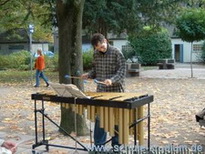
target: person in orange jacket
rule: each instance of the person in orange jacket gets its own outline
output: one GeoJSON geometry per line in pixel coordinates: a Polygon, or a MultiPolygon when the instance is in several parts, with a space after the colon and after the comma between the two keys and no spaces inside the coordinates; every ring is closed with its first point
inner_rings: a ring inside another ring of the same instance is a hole
{"type": "Polygon", "coordinates": [[[45,67],[45,62],[44,57],[42,53],[42,50],[40,49],[37,50],[38,57],[35,62],[36,76],[36,83],[34,87],[39,87],[40,83],[40,77],[45,81],[47,88],[49,85],[48,80],[46,76],[45,76],[43,71],[45,67]]]}

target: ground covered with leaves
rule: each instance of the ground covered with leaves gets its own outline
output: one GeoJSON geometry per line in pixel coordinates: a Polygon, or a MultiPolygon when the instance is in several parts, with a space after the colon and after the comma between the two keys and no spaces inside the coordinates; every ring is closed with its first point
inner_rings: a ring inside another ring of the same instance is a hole
{"type": "MultiPolygon", "coordinates": [[[[164,146],[173,144],[176,145],[190,145],[188,146],[199,145],[205,147],[205,129],[200,127],[195,118],[195,114],[205,108],[205,97],[204,93],[205,89],[205,80],[195,79],[196,78],[180,79],[160,79],[142,78],[135,77],[126,79],[126,92],[142,92],[150,95],[154,95],[154,102],[151,103],[151,145],[158,146],[164,146]]],[[[26,84],[21,85],[17,84],[11,85],[0,84],[0,127],[0,131],[18,135],[19,134],[34,136],[34,105],[30,95],[33,93],[52,89],[44,87],[36,88],[26,84]]],[[[45,107],[47,112],[53,120],[59,122],[60,118],[60,109],[59,105],[51,103],[47,103],[45,107]]],[[[58,132],[57,128],[48,122],[47,125],[47,133],[52,134],[50,139],[63,137],[58,132]]],[[[95,84],[91,85],[85,84],[85,91],[95,91],[95,84]]],[[[81,137],[80,140],[84,142],[89,142],[89,136],[85,137],[81,137]]],[[[145,137],[147,140],[147,135],[145,132],[145,137]]]]}

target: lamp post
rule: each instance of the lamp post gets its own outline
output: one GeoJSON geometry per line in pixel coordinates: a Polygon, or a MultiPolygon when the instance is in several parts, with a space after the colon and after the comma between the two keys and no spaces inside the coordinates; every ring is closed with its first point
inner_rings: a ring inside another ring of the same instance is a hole
{"type": "Polygon", "coordinates": [[[33,67],[32,64],[33,55],[32,48],[32,35],[34,31],[34,25],[33,24],[29,24],[28,28],[29,36],[29,42],[30,56],[30,62],[31,76],[31,86],[32,84],[33,77],[32,72],[33,67]]]}

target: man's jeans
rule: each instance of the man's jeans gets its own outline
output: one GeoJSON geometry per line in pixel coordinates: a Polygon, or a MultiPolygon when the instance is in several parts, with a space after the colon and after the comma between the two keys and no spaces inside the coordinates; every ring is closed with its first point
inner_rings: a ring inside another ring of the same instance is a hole
{"type": "MultiPolygon", "coordinates": [[[[101,129],[100,126],[100,118],[97,116],[95,120],[94,136],[94,144],[97,145],[103,145],[106,141],[107,134],[102,127],[101,129]]],[[[114,137],[112,137],[112,146],[117,145],[119,145],[119,140],[118,142],[119,138],[118,140],[118,135],[116,132],[114,137]]],[[[115,130],[119,131],[118,130],[118,126],[115,126],[115,130]]]]}
{"type": "Polygon", "coordinates": [[[46,76],[45,76],[43,72],[44,71],[36,70],[36,86],[39,86],[40,84],[40,76],[46,83],[47,84],[48,84],[48,80],[46,76]]]}

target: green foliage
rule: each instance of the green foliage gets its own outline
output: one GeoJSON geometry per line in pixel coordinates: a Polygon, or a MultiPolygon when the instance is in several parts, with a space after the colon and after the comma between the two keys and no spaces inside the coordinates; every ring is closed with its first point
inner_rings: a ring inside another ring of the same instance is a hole
{"type": "Polygon", "coordinates": [[[9,55],[0,55],[0,68],[7,68],[9,69],[14,68],[12,69],[27,70],[29,68],[30,56],[29,52],[27,51],[22,51],[18,52],[15,52],[9,55]]]}
{"type": "MultiPolygon", "coordinates": [[[[30,70],[30,53],[27,51],[18,51],[20,52],[15,52],[11,54],[7,55],[0,55],[0,69],[8,69],[25,70],[30,70]]],[[[49,58],[46,56],[45,55],[46,68],[50,70],[54,71],[58,70],[58,56],[56,53],[55,56],[53,58],[49,58]]],[[[35,59],[33,59],[33,66],[35,62],[35,59]]]]}
{"type": "Polygon", "coordinates": [[[123,49],[122,52],[125,58],[126,59],[130,59],[134,56],[136,56],[135,50],[131,49],[133,48],[129,48],[127,49],[123,49]]]}
{"type": "Polygon", "coordinates": [[[161,22],[169,23],[173,23],[174,19],[181,8],[181,5],[179,5],[183,0],[172,1],[168,0],[162,0],[158,1],[154,0],[139,0],[135,1],[131,0],[97,0],[99,1],[93,0],[86,0],[85,3],[83,17],[83,28],[87,30],[92,33],[96,32],[100,32],[106,35],[109,31],[116,34],[120,34],[125,28],[129,34],[127,35],[141,31],[145,25],[152,25],[159,28],[161,22]]]}
{"type": "Polygon", "coordinates": [[[93,54],[94,51],[92,50],[88,50],[90,51],[83,52],[83,66],[84,70],[88,70],[91,69],[92,66],[93,54]]]}
{"type": "Polygon", "coordinates": [[[133,0],[125,0],[127,1],[121,0],[117,1],[113,0],[97,0],[99,1],[93,0],[86,0],[85,3],[84,7],[83,20],[83,28],[88,30],[90,32],[98,32],[102,33],[106,36],[107,32],[112,31],[118,34],[124,30],[125,28],[130,29],[136,28],[136,25],[140,22],[136,22],[138,17],[136,14],[133,0]]]}
{"type": "Polygon", "coordinates": [[[199,41],[205,39],[205,10],[199,8],[195,9],[191,8],[193,9],[185,9],[182,13],[176,20],[176,26],[178,29],[178,34],[181,39],[185,41],[190,42],[199,41]]]}
{"type": "Polygon", "coordinates": [[[141,64],[146,65],[156,65],[159,59],[167,58],[171,58],[171,51],[172,53],[171,45],[171,41],[169,35],[168,37],[168,33],[163,30],[162,31],[153,33],[152,29],[149,30],[149,32],[146,28],[142,33],[137,36],[135,36],[129,37],[130,45],[133,47],[134,51],[132,56],[137,56],[141,64]],[[149,33],[150,30],[151,33],[149,33]]]}
{"type": "Polygon", "coordinates": [[[27,69],[28,69],[28,67],[30,63],[30,53],[27,51],[22,51],[18,52],[15,52],[9,55],[11,60],[11,64],[10,67],[13,68],[17,68],[22,69],[20,68],[27,69]]]}
{"type": "Polygon", "coordinates": [[[9,63],[9,57],[7,56],[0,55],[0,68],[2,69],[6,69],[8,67],[9,63]]]}
{"type": "MultiPolygon", "coordinates": [[[[43,5],[38,1],[31,1],[23,0],[13,1],[9,0],[2,4],[2,6],[0,2],[0,14],[1,18],[0,23],[0,32],[4,32],[8,30],[17,29],[22,28],[26,30],[28,29],[28,25],[32,23],[35,27],[34,30],[33,39],[41,41],[50,41],[52,40],[51,31],[51,23],[52,21],[49,16],[50,10],[47,9],[51,7],[52,6],[47,3],[43,4],[43,5]],[[44,22],[44,28],[42,25],[44,22]]],[[[21,36],[16,36],[19,37],[21,36]]]]}
{"type": "Polygon", "coordinates": [[[202,48],[202,53],[201,58],[203,63],[205,63],[205,43],[204,41],[202,48]]]}
{"type": "Polygon", "coordinates": [[[50,58],[47,56],[45,56],[46,69],[50,70],[51,71],[58,71],[58,54],[54,54],[54,57],[50,58]]]}

